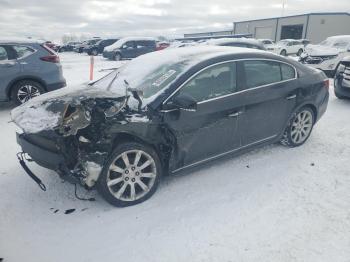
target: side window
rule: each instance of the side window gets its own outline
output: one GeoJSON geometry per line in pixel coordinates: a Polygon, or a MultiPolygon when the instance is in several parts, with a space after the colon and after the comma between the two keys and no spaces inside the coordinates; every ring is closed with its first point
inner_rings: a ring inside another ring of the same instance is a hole
{"type": "Polygon", "coordinates": [[[1,46],[0,47],[0,61],[3,61],[8,60],[8,56],[5,48],[1,46]]]}
{"type": "Polygon", "coordinates": [[[34,50],[28,47],[24,46],[13,46],[13,47],[17,54],[17,58],[22,58],[28,56],[33,53],[34,53],[34,50]]]}
{"type": "Polygon", "coordinates": [[[124,46],[126,46],[126,48],[134,48],[134,41],[129,41],[125,43],[124,46]]]}
{"type": "Polygon", "coordinates": [[[296,77],[294,68],[293,67],[286,64],[282,64],[281,62],[280,67],[281,65],[282,80],[287,80],[292,79],[296,77]]]}
{"type": "Polygon", "coordinates": [[[247,89],[273,83],[278,82],[282,80],[281,74],[280,63],[272,61],[256,60],[250,61],[244,61],[243,63],[245,72],[246,84],[247,89]]]}
{"type": "Polygon", "coordinates": [[[179,93],[183,94],[187,94],[191,96],[198,102],[225,95],[236,92],[236,63],[230,62],[223,64],[217,65],[209,68],[200,73],[191,80],[186,85],[181,88],[179,93]]]}

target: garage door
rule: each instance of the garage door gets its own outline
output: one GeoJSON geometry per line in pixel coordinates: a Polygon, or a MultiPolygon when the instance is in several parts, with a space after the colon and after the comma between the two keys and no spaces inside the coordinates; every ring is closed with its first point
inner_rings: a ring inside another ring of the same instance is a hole
{"type": "Polygon", "coordinates": [[[274,39],[273,34],[273,28],[271,27],[256,27],[255,30],[255,38],[258,39],[274,39]]]}

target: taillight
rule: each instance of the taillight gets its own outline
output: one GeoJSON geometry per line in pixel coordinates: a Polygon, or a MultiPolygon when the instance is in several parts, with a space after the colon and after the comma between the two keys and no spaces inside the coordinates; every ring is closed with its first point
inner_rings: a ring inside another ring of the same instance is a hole
{"type": "Polygon", "coordinates": [[[330,84],[329,79],[327,79],[323,81],[324,86],[327,90],[328,92],[329,90],[329,88],[330,84]]]}
{"type": "Polygon", "coordinates": [[[42,61],[55,63],[59,63],[60,61],[59,57],[56,55],[47,55],[49,56],[45,56],[40,58],[42,61]]]}
{"type": "Polygon", "coordinates": [[[45,44],[41,46],[46,49],[49,53],[49,55],[45,56],[40,58],[42,61],[55,63],[59,63],[60,61],[59,56],[49,47],[45,44]]]}

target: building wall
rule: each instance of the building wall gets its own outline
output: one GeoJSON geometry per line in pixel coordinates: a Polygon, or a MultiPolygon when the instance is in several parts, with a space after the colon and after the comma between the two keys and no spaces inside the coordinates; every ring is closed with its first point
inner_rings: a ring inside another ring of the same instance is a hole
{"type": "Polygon", "coordinates": [[[327,38],[327,37],[337,35],[350,35],[350,15],[345,15],[338,14],[340,15],[311,15],[309,19],[309,23],[307,35],[307,38],[311,40],[312,43],[319,43],[327,38]]]}
{"type": "Polygon", "coordinates": [[[271,29],[269,30],[272,32],[263,37],[258,37],[261,38],[270,38],[273,40],[275,40],[276,27],[277,23],[277,19],[266,19],[264,20],[260,20],[243,22],[235,23],[235,27],[234,32],[236,34],[252,34],[255,39],[256,35],[256,32],[259,31],[259,28],[271,29]]]}
{"type": "Polygon", "coordinates": [[[247,21],[234,23],[234,34],[252,34],[256,38],[269,38],[276,41],[279,41],[281,37],[281,30],[283,25],[303,25],[302,38],[307,38],[313,43],[318,43],[330,36],[345,34],[350,35],[350,15],[344,14],[313,14],[309,15],[305,15],[276,18],[257,20],[247,21]]]}
{"type": "Polygon", "coordinates": [[[302,39],[303,38],[305,38],[306,29],[307,19],[307,15],[304,15],[302,16],[288,17],[284,18],[280,18],[278,19],[277,38],[276,40],[279,41],[281,38],[281,34],[282,26],[289,25],[303,25],[302,39]]]}

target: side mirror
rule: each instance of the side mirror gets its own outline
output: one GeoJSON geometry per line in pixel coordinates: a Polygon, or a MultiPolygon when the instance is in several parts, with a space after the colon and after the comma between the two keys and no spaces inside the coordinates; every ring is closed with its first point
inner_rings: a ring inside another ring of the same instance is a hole
{"type": "Polygon", "coordinates": [[[180,109],[187,111],[196,111],[197,107],[197,102],[192,96],[185,94],[180,94],[176,96],[173,99],[163,106],[163,109],[167,110],[180,109]]]}

